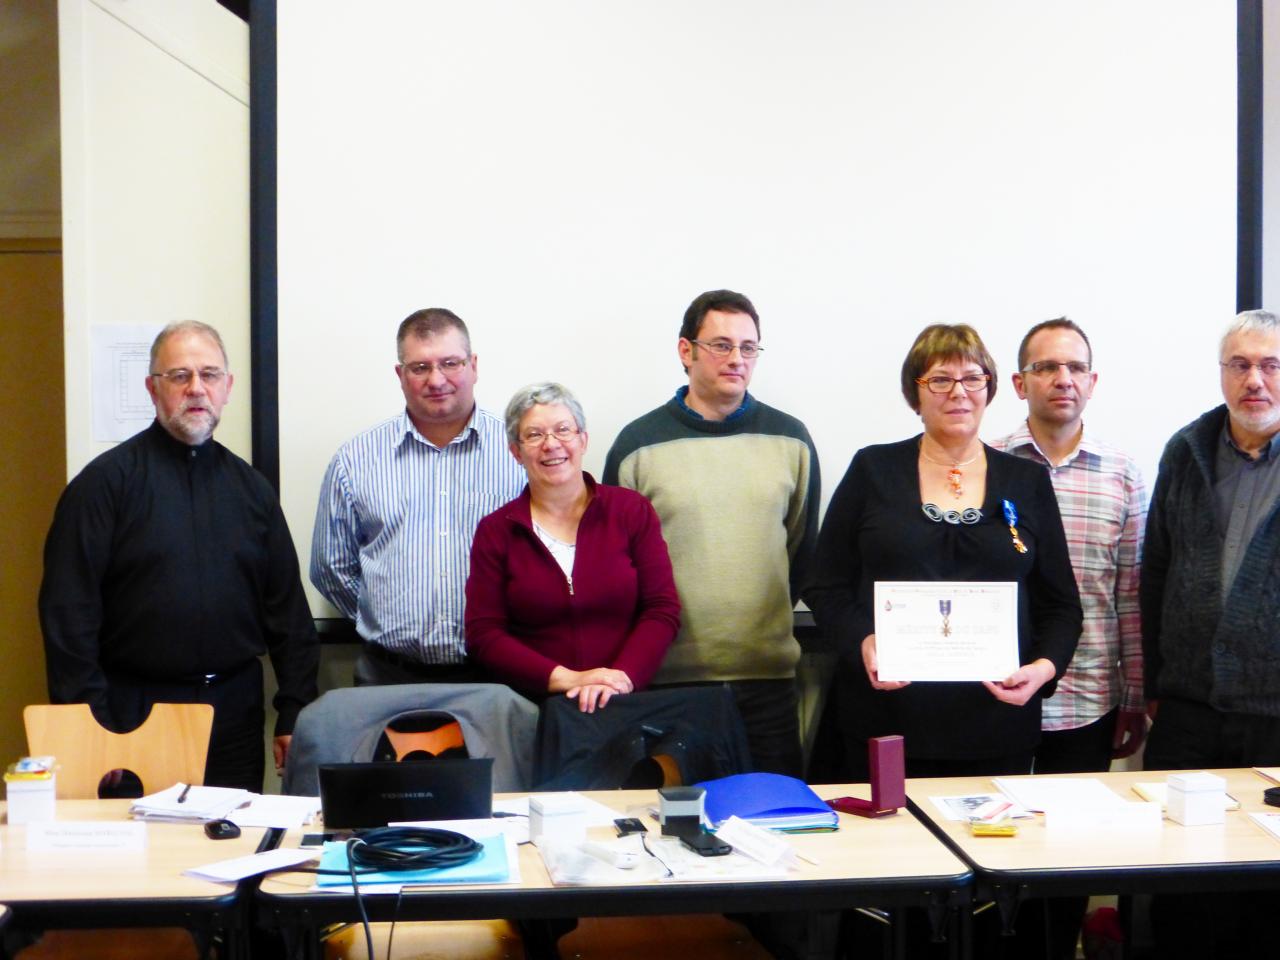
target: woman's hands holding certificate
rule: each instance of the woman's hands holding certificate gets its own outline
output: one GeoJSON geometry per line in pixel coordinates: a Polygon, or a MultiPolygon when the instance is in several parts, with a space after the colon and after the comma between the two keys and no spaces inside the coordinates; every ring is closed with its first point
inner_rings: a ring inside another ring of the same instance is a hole
{"type": "Polygon", "coordinates": [[[861,650],[865,669],[873,688],[879,690],[897,690],[909,685],[909,681],[882,681],[878,679],[878,663],[876,649],[876,638],[874,633],[863,639],[861,650]]]}
{"type": "Polygon", "coordinates": [[[984,685],[997,700],[1016,706],[1021,706],[1027,703],[1038,690],[1055,676],[1056,669],[1051,661],[1045,658],[1040,658],[1029,664],[1024,665],[1002,681],[983,681],[984,685]]]}

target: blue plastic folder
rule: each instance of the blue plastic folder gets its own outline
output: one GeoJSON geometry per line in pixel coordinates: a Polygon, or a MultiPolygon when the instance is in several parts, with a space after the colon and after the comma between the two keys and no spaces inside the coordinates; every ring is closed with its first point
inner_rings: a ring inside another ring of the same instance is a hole
{"type": "Polygon", "coordinates": [[[820,799],[807,784],[796,778],[770,773],[747,773],[695,784],[705,790],[705,812],[713,826],[717,827],[733,815],[761,827],[790,832],[837,829],[838,815],[820,799]]]}
{"type": "MultiPolygon", "coordinates": [[[[434,884],[495,883],[509,881],[510,875],[504,835],[475,838],[484,847],[480,856],[464,864],[442,868],[387,872],[357,873],[357,879],[360,884],[394,883],[403,885],[434,884]]],[[[317,886],[350,886],[349,864],[345,841],[329,841],[324,844],[319,866],[320,870],[341,870],[341,874],[317,874],[317,886]]]]}

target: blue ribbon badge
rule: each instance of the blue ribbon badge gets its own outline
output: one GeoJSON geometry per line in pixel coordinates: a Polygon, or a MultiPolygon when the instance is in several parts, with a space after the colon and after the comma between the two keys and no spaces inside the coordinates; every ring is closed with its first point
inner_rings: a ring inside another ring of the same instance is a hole
{"type": "Polygon", "coordinates": [[[1016,508],[1012,501],[1005,498],[1002,502],[1003,515],[1011,533],[1013,546],[1020,553],[1026,553],[1027,549],[1020,537],[1017,529],[1018,515],[1016,508]]]}

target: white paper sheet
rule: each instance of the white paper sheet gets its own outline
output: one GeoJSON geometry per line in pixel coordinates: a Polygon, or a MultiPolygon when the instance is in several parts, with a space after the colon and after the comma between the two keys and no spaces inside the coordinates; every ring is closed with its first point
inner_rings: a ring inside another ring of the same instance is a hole
{"type": "Polygon", "coordinates": [[[996,778],[992,781],[1002,793],[1027,809],[1036,812],[1047,812],[1055,808],[1065,807],[1074,809],[1101,808],[1128,803],[1097,778],[1064,778],[1038,777],[1021,779],[996,778]]]}
{"type": "Polygon", "coordinates": [[[93,414],[93,436],[95,441],[121,441],[137,433],[151,422],[155,414],[145,383],[149,369],[149,353],[151,344],[162,328],[161,324],[96,324],[91,327],[93,414]]]}
{"type": "Polygon", "coordinates": [[[317,859],[320,853],[319,848],[284,848],[215,862],[185,870],[185,875],[218,882],[233,882],[251,876],[317,859]]]}
{"type": "Polygon", "coordinates": [[[243,827],[274,827],[288,829],[298,828],[311,821],[320,810],[320,799],[316,797],[303,797],[287,795],[255,795],[248,805],[232,811],[226,818],[243,827]]]}

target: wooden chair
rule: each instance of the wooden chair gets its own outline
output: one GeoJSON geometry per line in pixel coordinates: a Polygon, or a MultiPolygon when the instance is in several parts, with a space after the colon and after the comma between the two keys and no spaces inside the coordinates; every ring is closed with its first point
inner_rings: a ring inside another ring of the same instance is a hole
{"type": "MultiPolygon", "coordinates": [[[[112,770],[128,769],[138,776],[145,793],[156,792],[176,782],[202,785],[214,713],[211,704],[157,704],[142,725],[126,734],[114,734],[98,724],[87,704],[28,705],[23,712],[29,755],[53,755],[58,762],[56,790],[59,799],[96,799],[102,777],[112,770]]],[[[179,928],[122,929],[104,930],[48,930],[38,942],[19,952],[17,960],[70,960],[88,956],[137,960],[194,960],[201,955],[190,931],[179,928]]]]}
{"type": "Polygon", "coordinates": [[[102,777],[111,770],[127,769],[139,776],[145,793],[156,792],[176,782],[202,784],[214,713],[212,705],[156,703],[142,725],[126,734],[114,734],[98,724],[87,704],[29,705],[22,711],[30,756],[51,755],[57,758],[57,796],[61,799],[95,799],[102,777]]]}

